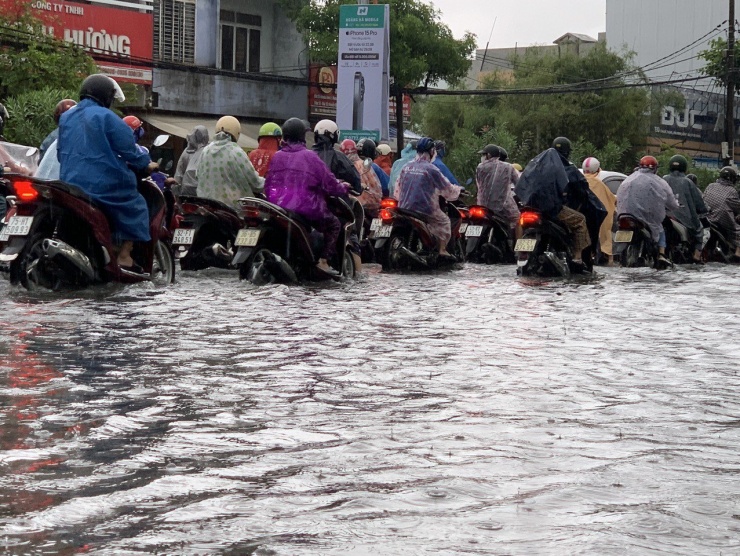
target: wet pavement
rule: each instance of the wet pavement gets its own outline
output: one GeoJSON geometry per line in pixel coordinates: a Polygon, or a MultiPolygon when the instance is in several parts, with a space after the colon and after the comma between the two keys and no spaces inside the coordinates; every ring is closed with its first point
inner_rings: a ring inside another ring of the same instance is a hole
{"type": "Polygon", "coordinates": [[[0,280],[0,552],[11,554],[254,554],[258,555],[463,554],[740,554],[740,377],[739,357],[740,270],[718,264],[659,273],[649,269],[600,269],[597,278],[579,281],[518,280],[514,268],[466,265],[462,270],[436,274],[387,275],[372,267],[358,283],[253,288],[228,271],[181,273],[173,287],[115,286],[74,294],[33,296],[0,280]]]}

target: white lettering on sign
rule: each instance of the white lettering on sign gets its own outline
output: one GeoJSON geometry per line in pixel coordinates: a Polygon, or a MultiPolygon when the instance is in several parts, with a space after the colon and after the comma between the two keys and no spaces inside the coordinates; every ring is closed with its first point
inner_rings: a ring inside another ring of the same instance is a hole
{"type": "Polygon", "coordinates": [[[701,112],[696,110],[691,110],[687,107],[684,111],[680,112],[671,106],[664,106],[662,113],[661,124],[665,126],[676,126],[683,129],[690,127],[696,130],[701,130],[703,126],[699,123],[696,123],[696,116],[701,114],[701,112]]]}
{"type": "Polygon", "coordinates": [[[34,9],[44,10],[48,11],[52,11],[52,7],[51,3],[39,0],[32,3],[31,6],[34,9]]]}
{"type": "Polygon", "coordinates": [[[118,35],[108,34],[105,29],[96,32],[91,26],[87,30],[69,29],[64,29],[64,40],[68,42],[72,42],[80,46],[91,50],[95,53],[114,53],[129,56],[131,43],[129,37],[125,35],[118,35]]]}

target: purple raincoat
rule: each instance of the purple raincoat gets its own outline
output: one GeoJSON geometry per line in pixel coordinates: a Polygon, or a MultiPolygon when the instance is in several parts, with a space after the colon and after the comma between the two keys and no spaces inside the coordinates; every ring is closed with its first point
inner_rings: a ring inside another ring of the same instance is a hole
{"type": "Polygon", "coordinates": [[[304,143],[288,143],[272,157],[265,183],[265,193],[268,201],[288,210],[295,212],[312,220],[319,220],[332,216],[326,202],[326,196],[345,196],[348,188],[338,181],[316,153],[306,148],[304,143]]]}

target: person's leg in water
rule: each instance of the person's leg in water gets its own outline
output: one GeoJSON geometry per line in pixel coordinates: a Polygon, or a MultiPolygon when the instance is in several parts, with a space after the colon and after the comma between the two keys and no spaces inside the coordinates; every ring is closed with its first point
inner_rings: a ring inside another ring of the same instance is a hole
{"type": "Polygon", "coordinates": [[[664,230],[661,230],[658,241],[659,253],[659,258],[658,256],[659,261],[670,264],[670,262],[665,256],[665,252],[667,245],[666,235],[664,230]]]}
{"type": "Polygon", "coordinates": [[[568,207],[564,206],[558,215],[558,220],[561,221],[571,234],[573,238],[574,246],[573,262],[576,264],[582,264],[582,252],[591,245],[591,241],[584,215],[577,211],[568,207]]]}
{"type": "Polygon", "coordinates": [[[336,253],[336,245],[341,229],[341,224],[338,218],[334,214],[327,217],[310,221],[312,226],[324,236],[324,245],[318,262],[316,266],[320,270],[329,274],[339,274],[339,272],[330,266],[328,261],[332,259],[336,253]]]}

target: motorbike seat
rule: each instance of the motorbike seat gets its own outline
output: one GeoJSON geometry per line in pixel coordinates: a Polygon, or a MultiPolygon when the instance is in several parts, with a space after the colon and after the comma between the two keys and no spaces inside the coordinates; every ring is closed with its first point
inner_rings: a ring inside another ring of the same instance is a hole
{"type": "Polygon", "coordinates": [[[407,216],[418,219],[426,223],[428,222],[428,215],[417,211],[406,209],[401,209],[399,206],[396,210],[399,214],[407,216]]]}

